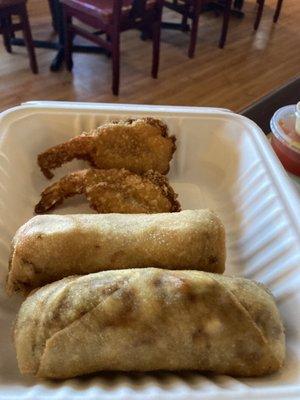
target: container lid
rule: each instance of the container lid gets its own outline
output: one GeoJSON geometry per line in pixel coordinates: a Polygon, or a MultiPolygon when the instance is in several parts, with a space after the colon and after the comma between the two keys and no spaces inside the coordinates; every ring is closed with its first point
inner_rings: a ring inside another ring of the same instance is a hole
{"type": "Polygon", "coordinates": [[[277,139],[287,146],[292,150],[300,154],[300,135],[296,132],[295,128],[296,118],[296,105],[290,105],[281,108],[275,112],[270,122],[270,126],[273,134],[277,139]]]}

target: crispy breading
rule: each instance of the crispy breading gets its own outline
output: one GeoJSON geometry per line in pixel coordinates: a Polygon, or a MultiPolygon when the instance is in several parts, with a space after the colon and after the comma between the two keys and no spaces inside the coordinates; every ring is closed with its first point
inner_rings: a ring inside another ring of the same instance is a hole
{"type": "Polygon", "coordinates": [[[53,178],[52,170],[59,167],[65,163],[74,159],[82,159],[87,161],[94,167],[101,169],[124,168],[136,173],[143,173],[151,169],[160,173],[165,174],[169,171],[169,164],[176,148],[174,136],[169,137],[167,127],[161,120],[153,118],[141,118],[137,119],[130,119],[123,121],[114,121],[103,125],[89,132],[79,135],[66,142],[53,147],[38,155],[38,163],[42,171],[47,178],[53,178]]]}
{"type": "Polygon", "coordinates": [[[154,171],[149,171],[142,175],[135,174],[125,169],[111,169],[107,170],[91,169],[87,169],[72,173],[67,175],[57,182],[48,187],[42,192],[40,201],[35,208],[35,213],[43,213],[62,203],[64,199],[71,197],[77,194],[85,194],[89,202],[91,207],[100,213],[147,213],[170,212],[180,211],[180,203],[176,200],[177,196],[170,186],[166,177],[154,171]]]}

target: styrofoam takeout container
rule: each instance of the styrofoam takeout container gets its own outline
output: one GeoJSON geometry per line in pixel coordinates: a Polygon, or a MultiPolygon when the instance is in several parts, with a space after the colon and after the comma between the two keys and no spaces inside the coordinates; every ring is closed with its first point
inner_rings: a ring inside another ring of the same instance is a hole
{"type": "MultiPolygon", "coordinates": [[[[10,242],[17,228],[31,217],[40,192],[49,183],[42,175],[36,163],[37,154],[48,148],[111,119],[146,115],[158,116],[166,121],[172,134],[177,136],[177,147],[169,176],[184,208],[211,208],[219,214],[226,226],[228,256],[226,274],[235,274],[260,281],[268,285],[274,294],[286,327],[287,345],[286,365],[279,373],[261,378],[237,379],[225,376],[205,375],[196,372],[174,373],[122,374],[100,374],[90,377],[57,382],[22,377],[19,373],[12,341],[12,325],[21,299],[7,298],[2,286],[0,290],[0,398],[69,400],[78,398],[91,399],[141,400],[164,399],[300,399],[300,224],[299,199],[287,176],[260,129],[250,120],[225,110],[202,108],[77,103],[31,102],[0,114],[0,277],[3,282],[6,278],[10,242]]],[[[58,213],[83,212],[92,212],[79,196],[70,200],[58,209],[58,213]]],[[[72,169],[86,166],[86,162],[74,161],[57,171],[56,179],[72,169]]]]}

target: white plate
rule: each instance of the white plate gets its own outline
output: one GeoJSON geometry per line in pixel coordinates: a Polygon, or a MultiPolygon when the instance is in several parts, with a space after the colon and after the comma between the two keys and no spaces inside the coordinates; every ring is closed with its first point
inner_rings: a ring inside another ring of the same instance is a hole
{"type": "MultiPolygon", "coordinates": [[[[183,208],[212,208],[220,215],[226,226],[228,256],[226,274],[237,274],[266,283],[274,293],[286,327],[287,341],[287,356],[286,365],[280,373],[262,378],[235,379],[227,376],[202,375],[198,373],[128,374],[104,374],[82,379],[74,379],[56,383],[22,377],[18,371],[12,340],[12,325],[21,299],[8,299],[1,286],[0,293],[0,398],[67,400],[82,397],[86,399],[190,399],[300,399],[300,331],[299,320],[300,298],[300,226],[299,199],[287,176],[260,129],[251,121],[226,110],[203,108],[78,103],[32,102],[1,113],[0,119],[0,277],[3,282],[6,276],[10,242],[17,228],[31,217],[40,192],[49,182],[43,177],[36,163],[37,154],[49,147],[111,119],[144,115],[158,116],[166,121],[172,134],[177,136],[177,147],[169,177],[179,195],[183,208]]],[[[86,204],[82,205],[80,197],[67,202],[58,209],[58,213],[91,212],[86,204]]],[[[55,180],[72,169],[86,166],[86,162],[74,161],[57,171],[55,180]]]]}

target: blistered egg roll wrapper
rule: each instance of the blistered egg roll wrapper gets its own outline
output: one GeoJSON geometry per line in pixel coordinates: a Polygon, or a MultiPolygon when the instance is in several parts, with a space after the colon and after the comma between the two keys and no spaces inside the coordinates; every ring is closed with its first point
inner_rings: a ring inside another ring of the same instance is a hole
{"type": "Polygon", "coordinates": [[[35,288],[62,278],[76,274],[82,275],[103,270],[130,268],[156,267],[171,269],[194,269],[217,273],[223,273],[225,264],[225,233],[223,224],[216,214],[208,210],[188,210],[176,213],[148,214],[108,214],[48,215],[36,216],[30,220],[18,230],[13,240],[9,265],[9,271],[6,288],[9,294],[19,291],[26,293],[35,288]]]}
{"type": "Polygon", "coordinates": [[[234,278],[198,271],[175,271],[152,268],[106,271],[79,277],[69,277],[43,287],[29,296],[22,305],[17,318],[14,336],[19,368],[22,374],[31,374],[40,377],[63,379],[85,374],[108,370],[124,371],[187,370],[208,371],[236,376],[258,376],[276,371],[283,365],[285,354],[285,342],[283,326],[272,295],[263,286],[243,278],[234,278]]]}

